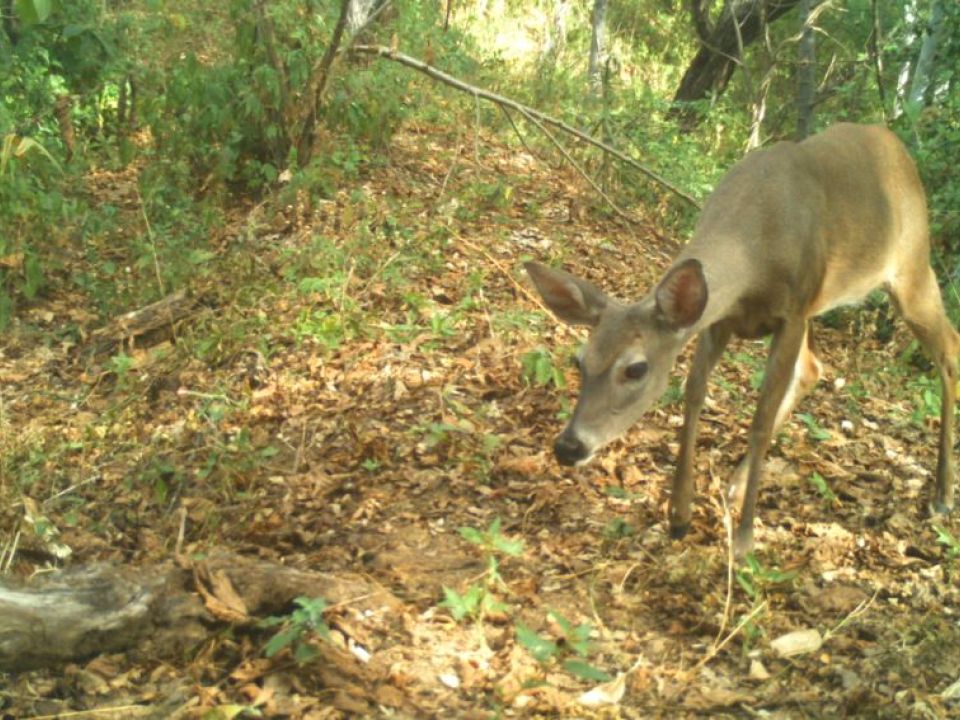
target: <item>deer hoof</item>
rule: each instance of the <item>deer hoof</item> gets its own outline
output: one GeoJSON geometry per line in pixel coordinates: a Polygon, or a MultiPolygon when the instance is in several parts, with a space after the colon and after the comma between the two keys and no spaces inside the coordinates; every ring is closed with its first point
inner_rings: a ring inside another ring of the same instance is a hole
{"type": "Polygon", "coordinates": [[[669,531],[670,538],[674,540],[679,540],[684,538],[687,534],[690,527],[689,523],[675,525],[671,524],[669,531]]]}

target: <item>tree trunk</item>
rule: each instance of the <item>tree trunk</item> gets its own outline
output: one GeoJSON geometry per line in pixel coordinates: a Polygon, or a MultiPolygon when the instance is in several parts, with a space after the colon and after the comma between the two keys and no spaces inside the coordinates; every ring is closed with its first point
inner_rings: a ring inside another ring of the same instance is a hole
{"type": "Polygon", "coordinates": [[[920,51],[913,74],[907,99],[910,104],[918,107],[924,105],[929,99],[929,91],[933,88],[935,72],[935,58],[946,28],[944,20],[944,13],[943,0],[932,0],[930,20],[925,29],[920,51]]]}
{"type": "Polygon", "coordinates": [[[552,7],[551,20],[544,34],[544,41],[540,55],[541,66],[552,67],[555,63],[564,46],[566,37],[566,21],[570,6],[568,0],[553,0],[552,7]]]}
{"type": "Polygon", "coordinates": [[[905,43],[904,54],[907,58],[901,65],[898,75],[896,97],[895,95],[893,117],[897,118],[902,114],[904,107],[907,103],[911,79],[914,75],[916,56],[912,51],[919,33],[918,27],[919,23],[918,13],[919,13],[916,0],[907,0],[903,7],[903,21],[905,28],[905,43]]]}
{"type": "Polygon", "coordinates": [[[796,6],[800,0],[731,0],[725,4],[720,16],[715,23],[709,19],[704,0],[694,0],[692,7],[693,21],[699,36],[701,47],[688,67],[674,96],[674,101],[680,103],[702,100],[714,95],[722,94],[740,61],[739,48],[748,46],[761,36],[763,29],[796,6]]]}
{"type": "Polygon", "coordinates": [[[797,119],[796,140],[801,141],[812,133],[815,93],[815,35],[813,31],[811,14],[813,6],[813,0],[800,0],[800,10],[802,25],[801,37],[798,49],[797,91],[797,119]]]}
{"type": "Polygon", "coordinates": [[[604,41],[605,19],[607,0],[594,0],[592,19],[592,37],[590,49],[588,74],[590,90],[593,95],[598,96],[602,93],[602,69],[604,49],[604,41]]]}

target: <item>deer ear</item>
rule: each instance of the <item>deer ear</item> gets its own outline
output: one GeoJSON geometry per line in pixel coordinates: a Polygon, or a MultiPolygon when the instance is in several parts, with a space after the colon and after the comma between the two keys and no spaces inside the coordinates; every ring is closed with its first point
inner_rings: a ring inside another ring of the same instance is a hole
{"type": "Polygon", "coordinates": [[[558,318],[567,324],[594,326],[599,322],[599,316],[608,303],[607,297],[600,290],[590,283],[575,277],[561,270],[555,270],[535,262],[526,262],[524,266],[545,303],[558,318]]]}
{"type": "Polygon", "coordinates": [[[701,317],[707,302],[708,290],[701,263],[695,259],[687,259],[669,270],[657,287],[655,293],[657,311],[669,326],[678,329],[690,327],[701,317]]]}

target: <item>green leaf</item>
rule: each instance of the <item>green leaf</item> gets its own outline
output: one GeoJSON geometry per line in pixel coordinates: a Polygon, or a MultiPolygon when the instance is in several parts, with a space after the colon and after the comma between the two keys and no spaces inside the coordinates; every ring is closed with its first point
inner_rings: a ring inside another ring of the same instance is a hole
{"type": "Polygon", "coordinates": [[[16,0],[16,14],[23,23],[28,25],[45,22],[53,11],[54,7],[54,0],[16,0]]]}
{"type": "Polygon", "coordinates": [[[465,540],[473,544],[480,545],[484,544],[483,534],[475,528],[465,526],[458,528],[458,531],[465,540]]]}
{"type": "Polygon", "coordinates": [[[293,655],[296,662],[301,665],[309,663],[319,655],[319,650],[315,647],[307,643],[298,643],[295,649],[293,655]]]}
{"type": "Polygon", "coordinates": [[[556,656],[558,652],[558,648],[555,642],[541,636],[527,626],[520,622],[516,622],[516,634],[518,642],[539,662],[544,662],[556,656]]]}
{"type": "Polygon", "coordinates": [[[569,659],[562,662],[562,667],[568,672],[582,679],[594,681],[605,682],[612,680],[612,676],[600,669],[582,660],[569,659]]]}
{"type": "Polygon", "coordinates": [[[36,256],[28,255],[24,263],[24,268],[25,284],[23,290],[25,296],[29,299],[34,298],[44,283],[44,274],[39,260],[36,256]]]}
{"type": "Polygon", "coordinates": [[[524,544],[523,540],[514,540],[501,536],[497,536],[493,538],[493,545],[495,549],[509,556],[514,557],[521,555],[524,549],[524,544]]]}
{"type": "Polygon", "coordinates": [[[264,653],[266,657],[270,658],[297,640],[301,634],[299,628],[288,628],[279,632],[269,640],[264,649],[264,653]]]}

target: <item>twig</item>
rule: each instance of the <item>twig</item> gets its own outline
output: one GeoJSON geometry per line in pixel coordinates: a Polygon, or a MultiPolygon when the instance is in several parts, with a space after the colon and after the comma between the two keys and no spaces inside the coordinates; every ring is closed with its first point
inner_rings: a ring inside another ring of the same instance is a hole
{"type": "Polygon", "coordinates": [[[695,208],[699,208],[700,204],[696,199],[653,171],[622,152],[576,128],[537,110],[506,97],[474,86],[448,74],[418,59],[382,46],[357,45],[346,50],[351,53],[373,55],[394,61],[418,71],[436,80],[467,93],[536,118],[542,123],[566,132],[610,154],[631,166],[650,179],[656,182],[695,208]]]}
{"type": "Polygon", "coordinates": [[[43,505],[45,506],[49,503],[83,486],[94,482],[94,478],[91,477],[73,485],[57,493],[43,501],[43,505]]]}
{"type": "Polygon", "coordinates": [[[520,130],[513,119],[513,118],[505,106],[497,104],[498,106],[507,118],[521,143],[528,153],[533,157],[539,159],[538,155],[528,146],[520,130]]]}
{"type": "Polygon", "coordinates": [[[479,96],[475,94],[476,113],[475,134],[475,163],[479,168],[480,162],[479,150],[480,144],[480,135],[481,117],[480,100],[479,96]]]}
{"type": "Polygon", "coordinates": [[[725,602],[720,627],[714,641],[714,648],[717,648],[721,637],[726,628],[728,622],[732,599],[734,571],[734,556],[732,530],[732,520],[726,498],[726,489],[721,490],[721,500],[723,508],[723,523],[726,531],[727,547],[727,589],[725,602]]]}
{"type": "Polygon", "coordinates": [[[440,189],[437,195],[437,203],[441,199],[445,191],[447,185],[458,163],[460,153],[463,128],[461,123],[457,123],[457,136],[456,147],[453,160],[448,171],[445,176],[440,189]]]}
{"type": "Polygon", "coordinates": [[[619,207],[603,190],[599,185],[576,161],[556,138],[546,128],[543,124],[524,109],[520,109],[520,112],[543,133],[551,141],[564,157],[574,168],[594,189],[600,196],[604,198],[617,214],[629,221],[635,223],[639,222],[628,213],[619,207]]]}
{"type": "Polygon", "coordinates": [[[470,241],[462,237],[460,239],[466,246],[475,251],[480,253],[500,270],[520,292],[546,312],[551,312],[540,299],[525,287],[516,281],[508,269],[504,267],[502,263],[492,256],[484,249],[475,245],[470,241]]]}
{"type": "Polygon", "coordinates": [[[301,429],[301,435],[300,442],[297,447],[292,468],[291,474],[295,475],[298,473],[300,464],[301,463],[305,446],[305,442],[307,423],[303,422],[301,429]]]}
{"type": "Polygon", "coordinates": [[[821,641],[824,643],[843,628],[847,623],[865,613],[875,600],[879,592],[879,587],[870,598],[862,601],[832,629],[825,632],[821,641]]]}
{"type": "Polygon", "coordinates": [[[151,246],[154,267],[159,290],[162,297],[166,294],[164,288],[159,263],[154,232],[146,211],[145,205],[139,189],[139,182],[134,187],[141,213],[145,226],[147,236],[151,246]]]}
{"type": "Polygon", "coordinates": [[[711,660],[757,615],[766,608],[767,604],[766,599],[751,610],[751,612],[739,622],[737,626],[731,631],[723,641],[711,648],[707,653],[691,670],[691,675],[694,674],[704,666],[711,660]]]}
{"type": "Polygon", "coordinates": [[[174,557],[179,557],[182,553],[182,549],[185,537],[185,528],[188,512],[186,507],[181,507],[180,512],[180,520],[177,538],[175,545],[174,557]]]}

